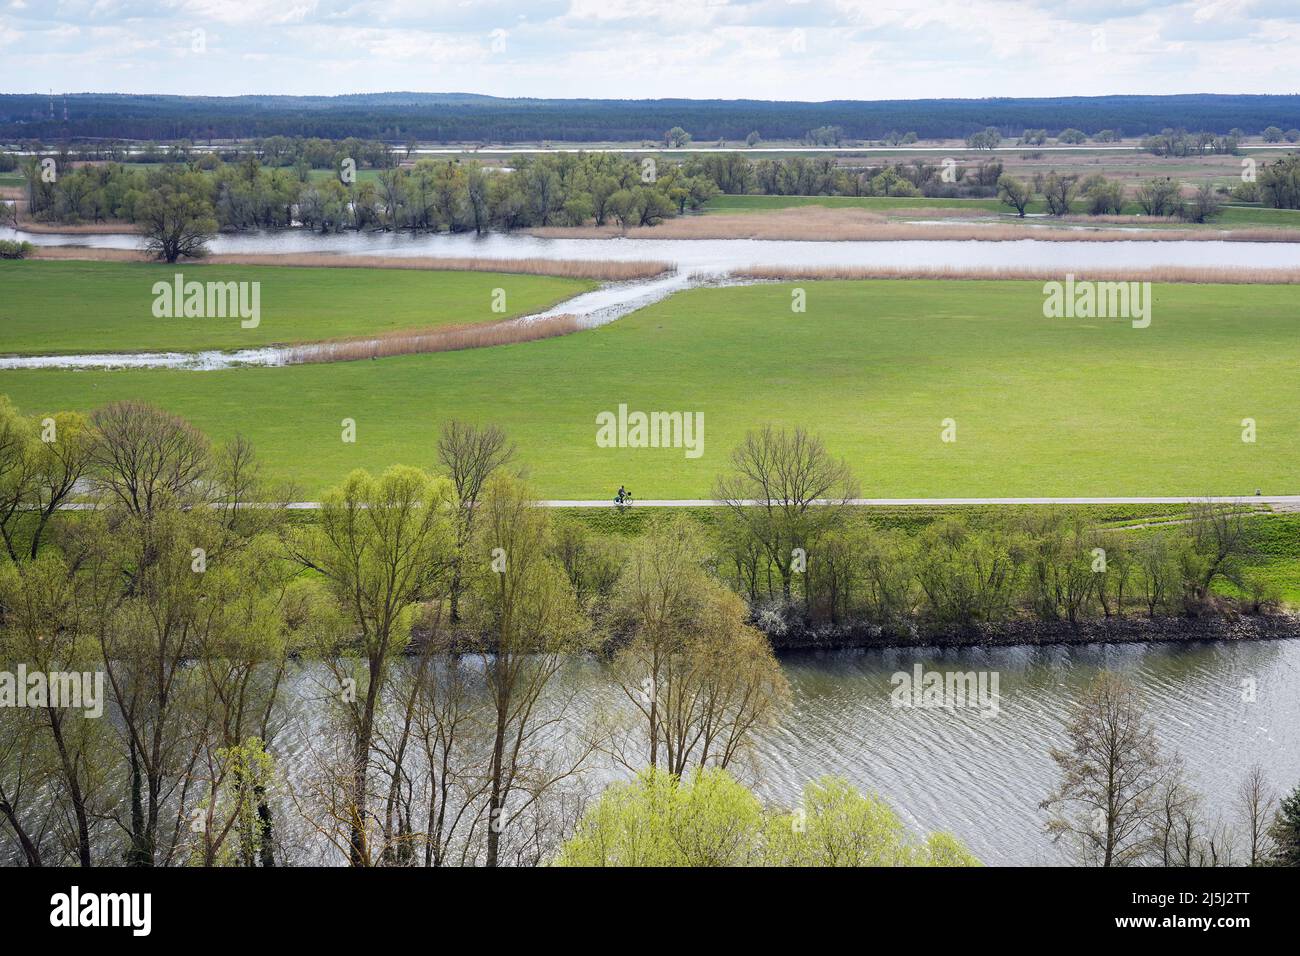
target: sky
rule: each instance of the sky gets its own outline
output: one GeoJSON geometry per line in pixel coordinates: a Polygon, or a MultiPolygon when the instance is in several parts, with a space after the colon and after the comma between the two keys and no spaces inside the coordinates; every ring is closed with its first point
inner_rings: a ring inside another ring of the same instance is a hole
{"type": "Polygon", "coordinates": [[[742,98],[799,100],[1180,93],[1300,93],[1300,0],[669,0],[0,0],[0,92],[112,92],[229,95],[256,93],[329,95],[381,91],[471,92],[505,96],[623,98],[742,98]]]}

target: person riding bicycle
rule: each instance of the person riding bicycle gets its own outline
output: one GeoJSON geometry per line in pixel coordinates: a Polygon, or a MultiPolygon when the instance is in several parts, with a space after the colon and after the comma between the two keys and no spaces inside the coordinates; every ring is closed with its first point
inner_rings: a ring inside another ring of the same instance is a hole
{"type": "Polygon", "coordinates": [[[621,505],[631,500],[631,493],[623,486],[621,484],[614,501],[621,505]]]}

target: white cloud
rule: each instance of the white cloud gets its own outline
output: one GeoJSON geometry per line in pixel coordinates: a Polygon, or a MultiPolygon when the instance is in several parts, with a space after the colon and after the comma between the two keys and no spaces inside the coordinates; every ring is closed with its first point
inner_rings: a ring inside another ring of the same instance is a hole
{"type": "Polygon", "coordinates": [[[630,97],[661,96],[806,99],[1188,92],[1295,92],[1294,51],[1300,11],[1292,0],[775,0],[266,0],[0,0],[0,88],[8,90],[62,89],[220,94],[261,92],[326,93],[406,89],[475,91],[502,95],[630,97]],[[207,51],[200,60],[188,53],[188,38],[196,28],[207,32],[207,51]],[[492,50],[492,31],[506,30],[505,49],[492,50]],[[178,75],[174,59],[185,56],[186,69],[178,75]]]}

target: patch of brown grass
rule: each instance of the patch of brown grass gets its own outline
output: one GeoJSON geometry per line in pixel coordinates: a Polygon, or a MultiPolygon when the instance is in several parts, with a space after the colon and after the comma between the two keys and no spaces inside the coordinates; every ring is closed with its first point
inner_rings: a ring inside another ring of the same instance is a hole
{"type": "MultiPolygon", "coordinates": [[[[627,281],[656,277],[675,268],[669,263],[643,260],[623,261],[474,258],[392,257],[319,254],[244,254],[212,255],[201,259],[184,261],[185,266],[208,264],[219,265],[259,265],[313,268],[348,268],[419,269],[433,271],[476,271],[521,274],[606,281],[627,281]]],[[[153,261],[147,253],[135,250],[94,248],[83,246],[37,247],[31,258],[102,261],[153,261]]]]}
{"type": "Polygon", "coordinates": [[[399,331],[376,337],[331,341],[301,346],[288,350],[286,361],[290,364],[324,363],[360,360],[402,355],[452,351],[518,343],[556,337],[577,331],[580,327],[577,318],[571,315],[561,315],[529,322],[505,321],[457,326],[426,331],[399,331]]]}
{"type": "MultiPolygon", "coordinates": [[[[1035,268],[999,268],[849,267],[751,267],[730,272],[733,278],[769,281],[893,279],[1006,280],[1061,281],[1064,270],[1035,268]]],[[[1167,283],[1221,284],[1300,284],[1300,270],[1163,267],[1159,268],[1098,270],[1084,269],[1070,270],[1078,281],[1145,281],[1167,283]]]]}
{"type": "Polygon", "coordinates": [[[118,234],[140,234],[140,229],[136,225],[126,222],[113,222],[70,224],[41,222],[21,217],[16,227],[20,231],[36,234],[68,234],[91,235],[118,234]]]}
{"type": "MultiPolygon", "coordinates": [[[[950,240],[1013,241],[1028,239],[1044,241],[1173,241],[1192,240],[1300,242],[1300,230],[1260,228],[1252,229],[1155,229],[1142,233],[1108,227],[1093,217],[1081,217],[1080,228],[1061,228],[1074,220],[1012,220],[1003,215],[999,221],[986,223],[911,223],[897,221],[870,210],[803,206],[770,211],[679,217],[653,227],[638,227],[621,230],[617,226],[549,227],[528,230],[529,234],[547,238],[603,238],[619,236],[642,239],[760,239],[814,241],[905,241],[950,240]]],[[[1132,225],[1137,217],[1119,217],[1125,224],[1132,225]]],[[[933,217],[933,210],[909,210],[918,214],[927,213],[933,217]]]]}
{"type": "Polygon", "coordinates": [[[830,238],[866,238],[868,230],[888,225],[885,215],[860,208],[834,209],[817,206],[804,206],[770,211],[683,216],[667,220],[656,226],[621,229],[616,225],[572,227],[541,227],[528,230],[531,235],[547,238],[606,238],[622,236],[643,239],[765,239],[818,240],[830,238]],[[827,227],[834,227],[845,234],[837,236],[825,236],[827,227]]]}
{"type": "Polygon", "coordinates": [[[58,260],[105,261],[119,261],[146,262],[151,260],[147,253],[138,250],[94,248],[81,246],[35,246],[28,258],[35,259],[58,260]]]}

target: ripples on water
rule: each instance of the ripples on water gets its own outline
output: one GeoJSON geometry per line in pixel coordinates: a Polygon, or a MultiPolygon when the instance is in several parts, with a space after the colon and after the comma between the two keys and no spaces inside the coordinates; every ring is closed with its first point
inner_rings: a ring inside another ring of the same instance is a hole
{"type": "Polygon", "coordinates": [[[1037,805],[1058,780],[1048,749],[1062,745],[1071,702],[1100,668],[1122,671],[1136,683],[1164,751],[1183,755],[1191,783],[1204,794],[1211,813],[1231,814],[1233,792],[1252,763],[1261,762],[1276,790],[1288,790],[1300,781],[1300,716],[1296,686],[1300,641],[1241,644],[1060,646],[1041,648],[864,651],[792,655],[782,658],[795,697],[792,715],[759,746],[764,770],[756,788],[770,799],[789,802],[807,778],[831,772],[882,794],[918,829],[952,829],[988,864],[1052,864],[1067,861],[1042,833],[1044,817],[1037,805]],[[977,710],[894,709],[889,704],[890,676],[917,663],[934,670],[993,670],[1000,673],[1000,714],[982,718],[977,710]],[[1256,702],[1243,701],[1243,683],[1248,677],[1256,682],[1256,702]]]}
{"type": "MultiPolygon", "coordinates": [[[[1101,668],[1122,671],[1136,684],[1164,751],[1183,755],[1189,782],[1203,794],[1210,814],[1232,815],[1234,791],[1252,763],[1261,762],[1275,791],[1285,792],[1300,782],[1300,640],[1250,643],[1065,646],[982,649],[903,649],[786,654],[781,659],[792,690],[792,708],[779,726],[760,737],[752,764],[736,771],[769,805],[795,806],[805,782],[827,774],[843,776],[861,789],[880,792],[915,831],[954,831],[986,864],[1051,865],[1070,862],[1043,834],[1044,814],[1037,806],[1059,779],[1048,750],[1065,744],[1064,729],[1073,700],[1101,668]],[[1000,683],[999,714],[982,718],[978,709],[939,710],[897,709],[890,705],[891,675],[917,665],[936,671],[997,671],[1000,683]],[[1256,702],[1243,702],[1243,679],[1256,681],[1256,702]]],[[[596,715],[617,706],[618,698],[598,661],[583,657],[564,670],[555,694],[573,697],[576,705],[568,726],[576,736],[588,731],[596,715]]],[[[304,760],[296,742],[312,732],[312,719],[304,714],[277,739],[277,750],[291,777],[304,760]]],[[[594,788],[626,774],[605,757],[594,760],[589,773],[594,788]]],[[[317,696],[320,686],[308,665],[285,690],[291,695],[317,696]]]]}
{"type": "MultiPolygon", "coordinates": [[[[1127,241],[1050,241],[1030,239],[1005,241],[948,240],[872,241],[853,240],[813,241],[735,239],[539,238],[521,234],[414,234],[403,232],[350,232],[322,235],[296,229],[217,235],[209,245],[214,254],[338,253],[352,255],[620,260],[668,261],[687,271],[714,273],[751,266],[844,266],[1057,269],[1189,267],[1300,268],[1300,243],[1135,240],[1127,241]]],[[[97,248],[141,249],[141,237],[127,234],[27,234],[0,227],[0,238],[25,240],[37,245],[79,245],[97,248]]]]}

